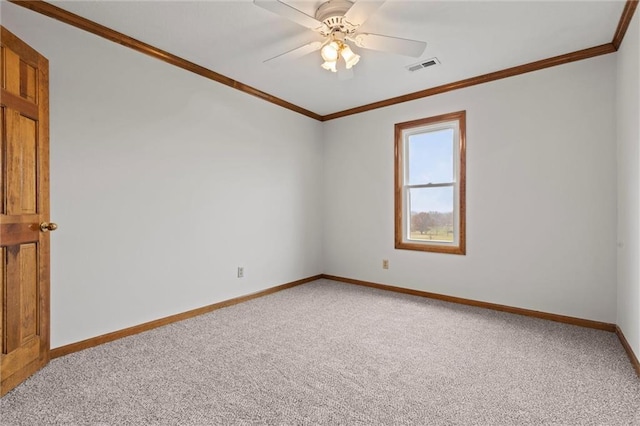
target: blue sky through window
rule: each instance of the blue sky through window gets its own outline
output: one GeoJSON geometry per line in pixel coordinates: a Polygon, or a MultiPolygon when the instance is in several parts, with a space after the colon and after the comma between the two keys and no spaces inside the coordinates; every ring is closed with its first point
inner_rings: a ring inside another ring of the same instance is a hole
{"type": "MultiPolygon", "coordinates": [[[[454,178],[453,162],[454,132],[452,128],[409,136],[408,145],[409,153],[408,176],[410,185],[436,183],[446,183],[453,182],[454,178]]],[[[410,211],[415,212],[428,211],[453,212],[453,189],[449,187],[442,187],[438,188],[410,189],[411,196],[410,201],[410,211]]]]}

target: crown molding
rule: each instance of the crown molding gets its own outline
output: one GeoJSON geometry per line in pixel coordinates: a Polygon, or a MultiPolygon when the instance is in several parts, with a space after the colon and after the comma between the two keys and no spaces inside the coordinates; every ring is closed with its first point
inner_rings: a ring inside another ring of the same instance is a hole
{"type": "Polygon", "coordinates": [[[402,103],[439,94],[510,77],[576,61],[611,53],[616,51],[612,43],[609,43],[581,50],[521,65],[447,84],[423,90],[365,105],[330,114],[322,116],[322,121],[327,121],[372,110],[402,103]]]}
{"type": "Polygon", "coordinates": [[[638,5],[639,0],[627,0],[620,19],[615,33],[612,42],[612,43],[617,51],[620,46],[632,19],[635,11],[638,5]]]}
{"type": "Polygon", "coordinates": [[[78,28],[165,62],[235,89],[311,118],[317,120],[321,120],[322,116],[313,112],[257,89],[182,58],[102,25],[60,8],[52,4],[39,0],[24,1],[20,0],[8,0],[12,3],[78,28]]]}
{"type": "Polygon", "coordinates": [[[541,60],[423,90],[326,115],[321,115],[291,103],[233,79],[109,28],[41,0],[7,0],[12,3],[86,31],[155,58],[274,104],[322,122],[439,94],[530,72],[615,52],[620,46],[640,0],[627,0],[611,43],[609,43],[541,60]]]}
{"type": "Polygon", "coordinates": [[[487,74],[482,75],[424,90],[357,107],[322,116],[322,121],[326,121],[397,104],[471,86],[514,76],[551,67],[610,53],[616,52],[620,46],[640,0],[626,0],[626,2],[615,33],[611,42],[609,43],[522,65],[487,74]]]}

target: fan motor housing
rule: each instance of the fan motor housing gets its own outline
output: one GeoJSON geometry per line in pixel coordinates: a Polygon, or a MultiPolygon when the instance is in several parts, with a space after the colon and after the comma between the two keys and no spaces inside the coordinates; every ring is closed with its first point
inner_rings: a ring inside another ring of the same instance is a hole
{"type": "Polygon", "coordinates": [[[350,0],[329,0],[321,5],[316,11],[315,18],[324,23],[332,32],[339,31],[348,34],[355,32],[356,28],[345,20],[344,16],[349,9],[354,5],[350,0]]]}

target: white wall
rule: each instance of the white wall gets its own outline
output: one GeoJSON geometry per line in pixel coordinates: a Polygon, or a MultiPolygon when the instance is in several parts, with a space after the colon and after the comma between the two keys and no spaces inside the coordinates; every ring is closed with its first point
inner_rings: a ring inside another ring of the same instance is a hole
{"type": "Polygon", "coordinates": [[[617,322],[635,353],[640,358],[640,184],[640,87],[639,81],[640,71],[640,14],[637,10],[617,55],[617,104],[618,172],[618,285],[617,322]]]}
{"type": "Polygon", "coordinates": [[[52,293],[51,308],[52,348],[321,273],[321,123],[310,119],[3,1],[2,24],[42,53],[50,62],[51,134],[51,193],[52,219],[61,227],[52,236],[52,293]],[[245,266],[245,279],[236,279],[236,267],[245,266]]]}
{"type": "Polygon", "coordinates": [[[325,123],[324,217],[324,272],[328,274],[612,323],[616,321],[616,200],[615,95],[615,55],[607,55],[343,118],[325,123]],[[394,123],[451,112],[467,110],[467,256],[394,250],[393,164],[394,123]],[[381,269],[382,259],[390,259],[390,270],[381,269]]]}

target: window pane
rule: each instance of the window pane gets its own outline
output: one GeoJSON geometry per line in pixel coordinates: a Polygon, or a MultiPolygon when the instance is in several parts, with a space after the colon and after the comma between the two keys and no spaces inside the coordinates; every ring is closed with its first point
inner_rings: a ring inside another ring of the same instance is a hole
{"type": "Polygon", "coordinates": [[[454,241],[454,217],[453,213],[454,197],[454,191],[453,187],[438,187],[436,188],[415,188],[409,189],[409,196],[408,205],[410,212],[410,231],[409,240],[428,241],[439,241],[450,242],[454,241]]]}
{"type": "Polygon", "coordinates": [[[408,141],[408,169],[409,185],[450,182],[454,181],[453,159],[454,135],[453,129],[445,129],[443,130],[433,131],[409,136],[408,141]]]}

